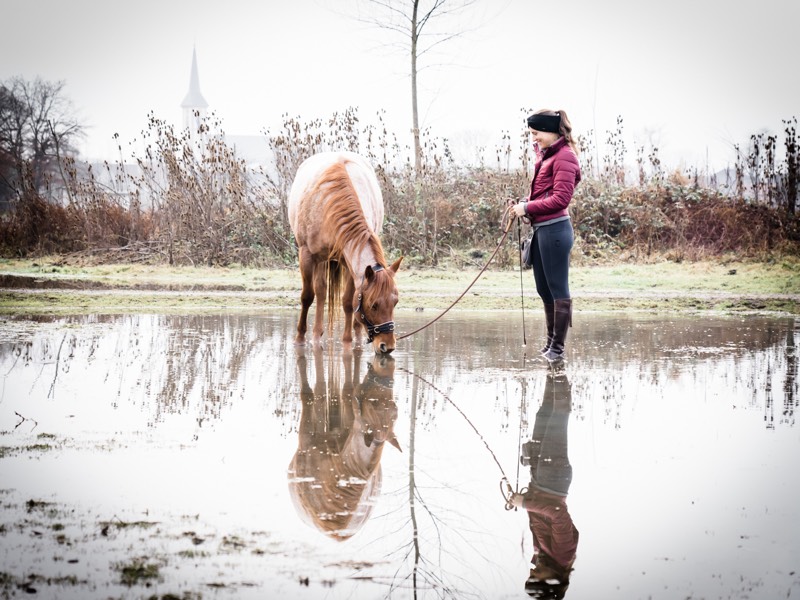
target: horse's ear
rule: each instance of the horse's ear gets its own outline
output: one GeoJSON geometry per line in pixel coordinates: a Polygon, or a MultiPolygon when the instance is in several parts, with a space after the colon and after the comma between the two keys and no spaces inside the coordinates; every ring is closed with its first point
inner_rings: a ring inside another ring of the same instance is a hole
{"type": "Polygon", "coordinates": [[[402,256],[396,260],[390,267],[390,269],[393,273],[397,273],[397,272],[404,257],[402,256]]]}
{"type": "Polygon", "coordinates": [[[393,446],[401,452],[402,452],[402,449],[395,435],[392,435],[387,441],[393,446]]]}

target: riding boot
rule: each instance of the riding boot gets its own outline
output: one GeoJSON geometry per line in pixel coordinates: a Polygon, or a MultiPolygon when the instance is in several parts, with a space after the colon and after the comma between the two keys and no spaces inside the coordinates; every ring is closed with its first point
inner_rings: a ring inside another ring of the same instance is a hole
{"type": "Polygon", "coordinates": [[[551,363],[563,360],[564,356],[564,347],[568,329],[571,325],[572,305],[571,298],[555,300],[553,338],[549,349],[543,356],[551,363]]]}
{"type": "Polygon", "coordinates": [[[544,303],[544,308],[546,328],[546,343],[540,351],[541,355],[545,355],[550,348],[553,339],[554,323],[554,304],[544,303]]]}

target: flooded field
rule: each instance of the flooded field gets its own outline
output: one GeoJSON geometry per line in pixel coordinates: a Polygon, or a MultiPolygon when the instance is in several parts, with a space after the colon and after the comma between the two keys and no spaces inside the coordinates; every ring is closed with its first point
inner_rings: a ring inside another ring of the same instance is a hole
{"type": "MultiPolygon", "coordinates": [[[[523,598],[528,590],[571,599],[799,598],[800,592],[800,429],[797,425],[800,322],[792,318],[576,314],[564,368],[554,371],[536,357],[542,321],[528,314],[526,348],[519,313],[455,313],[400,343],[392,358],[380,360],[369,351],[345,353],[336,341],[319,350],[292,346],[296,312],[280,311],[264,315],[174,316],[132,315],[3,320],[0,332],[0,598],[279,598],[283,599],[466,598],[523,598]],[[526,510],[507,506],[508,489],[527,490],[526,510]],[[535,554],[539,583],[528,577],[535,554]]],[[[398,313],[399,332],[415,330],[433,315],[398,313]]]]}

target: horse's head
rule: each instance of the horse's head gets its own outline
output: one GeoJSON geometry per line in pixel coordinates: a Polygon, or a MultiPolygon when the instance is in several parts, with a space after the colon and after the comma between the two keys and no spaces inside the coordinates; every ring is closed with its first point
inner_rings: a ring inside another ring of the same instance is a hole
{"type": "Polygon", "coordinates": [[[393,397],[394,357],[385,356],[376,357],[368,367],[368,371],[363,380],[356,388],[355,395],[359,402],[360,412],[360,424],[363,430],[364,445],[370,447],[388,442],[399,450],[401,449],[394,432],[394,425],[398,415],[397,407],[393,397]]]}
{"type": "Polygon", "coordinates": [[[355,318],[365,327],[367,334],[367,341],[371,343],[376,354],[390,354],[395,348],[396,340],[393,313],[399,298],[398,290],[395,281],[395,275],[399,269],[402,257],[386,269],[378,265],[366,266],[364,276],[356,299],[355,318]]]}

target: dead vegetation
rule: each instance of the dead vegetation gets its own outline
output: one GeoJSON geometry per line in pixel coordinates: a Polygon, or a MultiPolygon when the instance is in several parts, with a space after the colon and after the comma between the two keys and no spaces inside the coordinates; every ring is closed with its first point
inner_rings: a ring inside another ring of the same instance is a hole
{"type": "MultiPolygon", "coordinates": [[[[495,152],[495,165],[456,165],[446,142],[422,131],[424,154],[421,179],[416,178],[406,153],[378,116],[378,125],[362,125],[356,111],[351,109],[328,119],[306,122],[287,116],[278,132],[264,131],[265,154],[272,157],[269,167],[248,165],[227,142],[220,123],[212,116],[203,121],[198,132],[178,131],[152,114],[140,144],[142,149],[123,159],[122,143],[117,164],[88,165],[69,155],[57,156],[61,168],[49,171],[44,183],[20,182],[11,198],[8,210],[0,216],[0,253],[9,258],[73,253],[93,258],[93,262],[140,262],[152,264],[275,267],[295,264],[296,250],[286,218],[286,196],[299,163],[315,152],[337,148],[362,152],[376,166],[387,209],[382,241],[392,256],[404,254],[413,265],[436,266],[446,257],[449,264],[481,263],[498,243],[505,198],[523,196],[528,186],[531,156],[526,132],[522,131],[516,143],[508,134],[495,152]]],[[[575,262],[644,261],[657,257],[687,262],[732,253],[742,258],[764,259],[799,253],[800,226],[796,212],[798,165],[795,118],[787,122],[781,156],[777,137],[753,136],[750,149],[740,154],[731,176],[723,182],[697,171],[665,173],[656,148],[637,148],[635,181],[630,184],[620,117],[617,131],[608,133],[607,154],[600,159],[588,138],[581,138],[583,179],[571,208],[576,232],[575,262]]],[[[517,263],[512,243],[498,255],[498,265],[517,263]]],[[[34,178],[34,169],[20,170],[23,175],[34,178]]]]}

